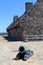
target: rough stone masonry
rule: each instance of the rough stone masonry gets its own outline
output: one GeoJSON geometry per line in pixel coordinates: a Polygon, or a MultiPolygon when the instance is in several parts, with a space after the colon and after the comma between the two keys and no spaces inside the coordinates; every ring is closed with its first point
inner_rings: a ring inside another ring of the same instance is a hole
{"type": "Polygon", "coordinates": [[[33,6],[33,3],[31,2],[27,2],[25,5],[25,9],[26,9],[24,13],[22,13],[24,14],[19,17],[17,16],[14,16],[13,21],[7,28],[8,35],[10,38],[14,38],[14,40],[22,40],[35,39],[43,39],[43,0],[37,0],[37,1],[33,6]],[[34,36],[35,34],[37,36],[34,36]],[[33,36],[31,36],[32,34],[33,36]]]}

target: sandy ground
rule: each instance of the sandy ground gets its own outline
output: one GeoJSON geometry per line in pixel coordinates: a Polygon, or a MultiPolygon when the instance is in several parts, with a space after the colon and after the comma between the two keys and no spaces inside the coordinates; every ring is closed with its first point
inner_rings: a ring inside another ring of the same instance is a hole
{"type": "Polygon", "coordinates": [[[1,36],[0,37],[0,65],[43,65],[43,41],[33,41],[23,42],[19,41],[15,42],[7,42],[9,41],[5,40],[6,39],[1,36]],[[18,47],[20,46],[23,45],[27,47],[34,52],[34,55],[31,57],[26,61],[25,61],[20,60],[16,61],[12,59],[15,58],[18,52],[18,47]]]}

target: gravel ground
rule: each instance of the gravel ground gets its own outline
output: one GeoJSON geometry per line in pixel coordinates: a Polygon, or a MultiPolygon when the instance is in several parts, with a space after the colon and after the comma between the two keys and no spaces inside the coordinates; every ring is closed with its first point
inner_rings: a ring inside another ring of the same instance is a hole
{"type": "Polygon", "coordinates": [[[9,41],[5,40],[6,39],[1,36],[0,37],[0,65],[43,65],[43,41],[35,41],[23,42],[19,41],[15,42],[7,42],[9,41]],[[16,61],[12,59],[15,58],[18,52],[18,47],[20,46],[23,45],[27,47],[34,52],[34,55],[31,57],[26,61],[25,61],[20,60],[16,61]]]}

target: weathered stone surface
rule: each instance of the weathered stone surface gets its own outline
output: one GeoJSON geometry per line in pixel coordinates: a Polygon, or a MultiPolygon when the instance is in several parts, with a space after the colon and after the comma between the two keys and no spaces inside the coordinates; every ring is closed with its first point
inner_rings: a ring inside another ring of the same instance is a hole
{"type": "Polygon", "coordinates": [[[22,38],[23,39],[24,35],[43,35],[43,0],[39,0],[34,5],[32,3],[26,3],[26,10],[25,13],[21,17],[16,16],[14,17],[14,20],[18,20],[13,22],[13,23],[11,24],[11,26],[8,27],[7,31],[8,31],[9,36],[14,37],[14,40],[16,38],[16,39],[22,38]],[[14,24],[12,25],[12,24],[14,24]],[[21,33],[21,32],[23,32],[21,33]],[[13,27],[13,28],[12,27],[13,27]],[[12,28],[12,29],[11,28],[12,28]],[[9,31],[8,30],[9,30],[9,31]],[[10,34],[9,33],[10,33],[10,34]]]}
{"type": "Polygon", "coordinates": [[[33,8],[33,3],[28,3],[28,1],[25,5],[26,7],[26,11],[28,11],[32,6],[33,8]]]}
{"type": "Polygon", "coordinates": [[[43,2],[43,0],[36,0],[39,2],[43,2]]]}

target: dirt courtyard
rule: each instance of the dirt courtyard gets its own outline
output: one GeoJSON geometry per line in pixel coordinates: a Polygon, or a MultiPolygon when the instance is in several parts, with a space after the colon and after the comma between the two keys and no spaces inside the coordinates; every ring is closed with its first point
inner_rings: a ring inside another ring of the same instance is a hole
{"type": "Polygon", "coordinates": [[[5,40],[6,39],[1,36],[0,37],[0,65],[43,65],[43,41],[33,41],[23,42],[19,41],[13,42],[15,41],[11,42],[7,42],[9,41],[5,40]],[[25,61],[20,60],[16,61],[12,59],[15,58],[18,52],[18,47],[20,46],[23,45],[27,47],[34,52],[34,55],[31,57],[26,61],[25,61]]]}

